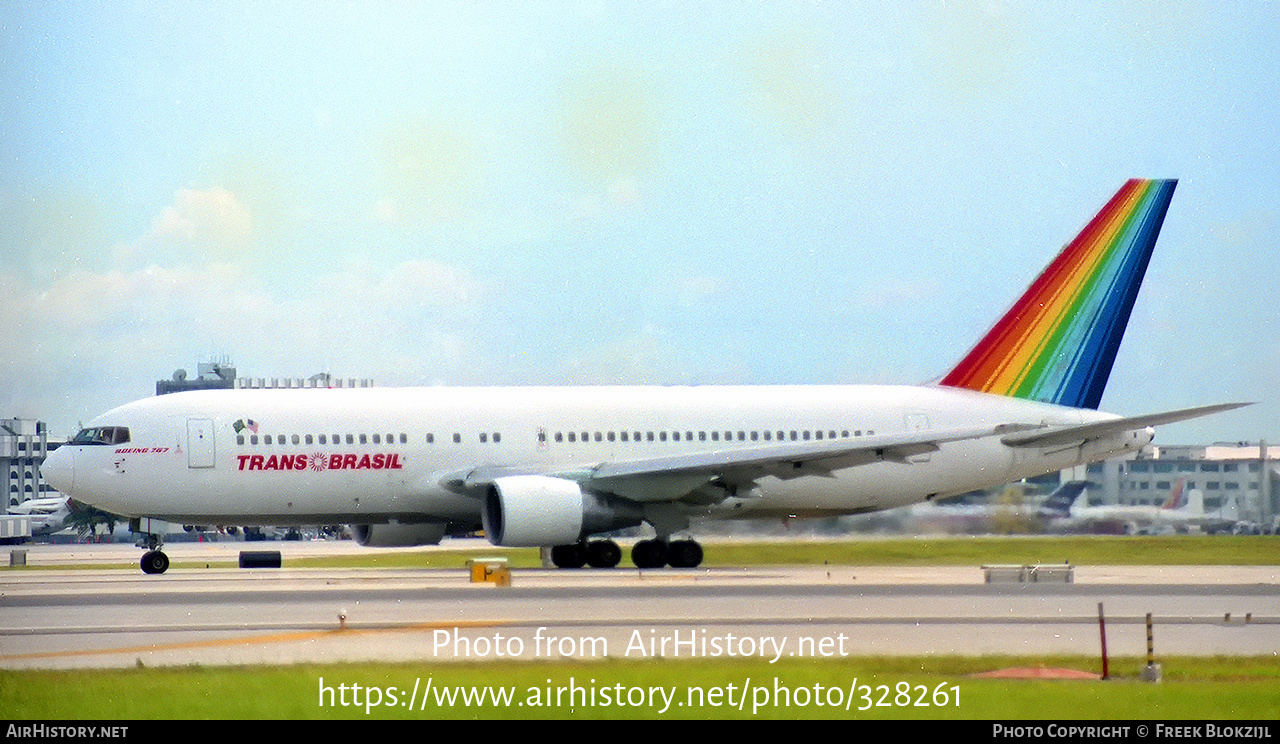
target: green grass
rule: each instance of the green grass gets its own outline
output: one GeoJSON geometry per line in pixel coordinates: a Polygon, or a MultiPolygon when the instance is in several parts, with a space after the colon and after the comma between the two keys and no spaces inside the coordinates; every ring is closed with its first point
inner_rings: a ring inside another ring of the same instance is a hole
{"type": "Polygon", "coordinates": [[[1280,718],[1280,666],[1274,656],[1247,658],[1176,658],[1162,660],[1165,681],[1155,685],[1136,680],[1143,663],[1137,659],[1112,659],[1112,681],[987,680],[970,678],[973,673],[1011,667],[1059,667],[1098,672],[1098,660],[1074,657],[940,657],[812,659],[784,659],[773,665],[762,659],[498,663],[441,665],[372,663],[270,667],[198,667],[80,671],[0,671],[0,709],[14,719],[323,718],[389,719],[486,718],[736,718],[1111,719],[1195,719],[1274,720],[1280,718]],[[423,686],[430,676],[434,688],[501,686],[513,690],[512,704],[499,706],[429,705],[423,710],[402,705],[416,682],[423,686]],[[689,686],[703,689],[700,705],[647,706],[602,705],[605,687],[615,697],[619,686],[637,699],[653,687],[676,691],[674,700],[687,702],[689,686]],[[564,695],[556,705],[556,688],[595,689],[597,705],[569,704],[564,695]],[[784,688],[791,692],[790,707],[759,697],[784,688]],[[751,690],[741,711],[734,707],[749,679],[751,690]],[[364,706],[374,698],[365,689],[378,686],[381,705],[364,706]],[[854,692],[849,712],[843,708],[852,684],[854,692]],[[841,703],[839,707],[817,706],[816,700],[841,703]],[[397,705],[387,704],[394,685],[397,705]],[[360,685],[359,706],[351,685],[360,685]],[[338,706],[344,693],[348,706],[338,706]]]}
{"type": "MultiPolygon", "coordinates": [[[[1280,565],[1280,537],[1177,535],[1173,536],[1088,536],[861,538],[821,540],[793,539],[788,540],[704,541],[705,567],[774,566],[794,565],[905,566],[1064,563],[1075,565],[1280,565]]],[[[541,566],[537,548],[498,548],[476,540],[474,547],[453,550],[425,549],[333,556],[283,559],[285,568],[458,568],[471,556],[505,556],[515,569],[541,566]]],[[[20,567],[6,570],[137,568],[137,561],[123,563],[20,567]]],[[[171,570],[237,567],[234,561],[178,561],[173,562],[171,570]]],[[[270,549],[253,543],[244,549],[270,549]]]]}
{"type": "MultiPolygon", "coordinates": [[[[719,542],[711,540],[704,543],[704,567],[779,566],[799,565],[898,566],[1068,563],[1078,565],[1280,565],[1280,538],[1265,536],[1142,536],[1138,537],[1062,536],[1058,537],[965,537],[719,542]]],[[[513,568],[540,566],[537,549],[511,549],[482,545],[468,551],[405,551],[393,553],[290,559],[285,562],[288,567],[341,568],[454,568],[473,555],[506,556],[513,568]]]]}

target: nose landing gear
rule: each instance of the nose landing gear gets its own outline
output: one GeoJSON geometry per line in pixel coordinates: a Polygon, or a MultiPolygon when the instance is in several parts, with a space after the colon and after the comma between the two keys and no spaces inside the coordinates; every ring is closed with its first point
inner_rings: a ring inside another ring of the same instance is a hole
{"type": "Polygon", "coordinates": [[[170,562],[168,556],[160,550],[163,543],[162,535],[155,533],[139,532],[140,537],[136,545],[147,550],[142,557],[140,564],[143,572],[147,574],[162,574],[169,568],[170,562]]]}
{"type": "Polygon", "coordinates": [[[151,550],[143,554],[141,561],[141,567],[144,573],[149,574],[162,574],[169,568],[169,559],[165,553],[159,550],[151,550]]]}

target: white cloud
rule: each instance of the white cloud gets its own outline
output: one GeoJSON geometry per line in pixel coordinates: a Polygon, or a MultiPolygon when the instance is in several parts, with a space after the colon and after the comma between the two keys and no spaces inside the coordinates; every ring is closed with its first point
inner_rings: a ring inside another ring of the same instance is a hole
{"type": "Polygon", "coordinates": [[[180,189],[175,192],[173,203],[165,208],[153,220],[148,230],[138,240],[118,244],[114,250],[115,266],[120,268],[157,263],[220,261],[239,256],[250,244],[253,237],[253,220],[249,209],[233,192],[218,186],[203,190],[180,189]]]}
{"type": "Polygon", "coordinates": [[[9,272],[0,273],[0,311],[7,320],[0,328],[0,402],[7,414],[48,420],[58,432],[107,408],[152,393],[151,381],[219,352],[243,363],[242,375],[309,375],[321,369],[345,376],[372,377],[390,383],[394,374],[413,381],[438,377],[465,366],[475,332],[468,312],[484,290],[466,272],[437,262],[414,260],[381,271],[369,265],[350,267],[321,276],[315,290],[300,297],[290,296],[233,264],[184,265],[95,273],[76,269],[39,288],[9,272]]]}

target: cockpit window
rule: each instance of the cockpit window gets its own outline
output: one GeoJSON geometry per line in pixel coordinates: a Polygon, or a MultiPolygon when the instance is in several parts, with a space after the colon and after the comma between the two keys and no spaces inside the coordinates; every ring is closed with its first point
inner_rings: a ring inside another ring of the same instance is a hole
{"type": "Polygon", "coordinates": [[[114,445],[126,443],[130,441],[129,429],[127,427],[107,426],[105,427],[96,427],[83,429],[71,440],[69,444],[84,445],[114,445]]]}

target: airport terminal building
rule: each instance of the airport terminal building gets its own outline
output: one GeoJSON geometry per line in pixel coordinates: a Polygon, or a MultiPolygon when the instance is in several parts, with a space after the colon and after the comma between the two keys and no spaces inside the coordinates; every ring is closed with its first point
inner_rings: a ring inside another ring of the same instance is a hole
{"type": "Polygon", "coordinates": [[[1088,466],[1087,478],[1090,482],[1091,503],[1110,505],[1137,505],[1160,506],[1169,498],[1180,481],[1185,489],[1195,489],[1201,492],[1205,513],[1215,513],[1234,502],[1240,519],[1264,526],[1273,525],[1280,510],[1280,478],[1276,471],[1280,448],[1261,443],[1238,442],[1207,445],[1160,445],[1147,447],[1133,459],[1104,461],[1088,466]]]}
{"type": "Polygon", "coordinates": [[[46,424],[39,421],[15,418],[0,420],[0,471],[5,474],[6,513],[12,507],[33,499],[56,496],[57,492],[43,480],[39,469],[47,454],[57,449],[65,441],[59,438],[49,439],[46,424]]]}

